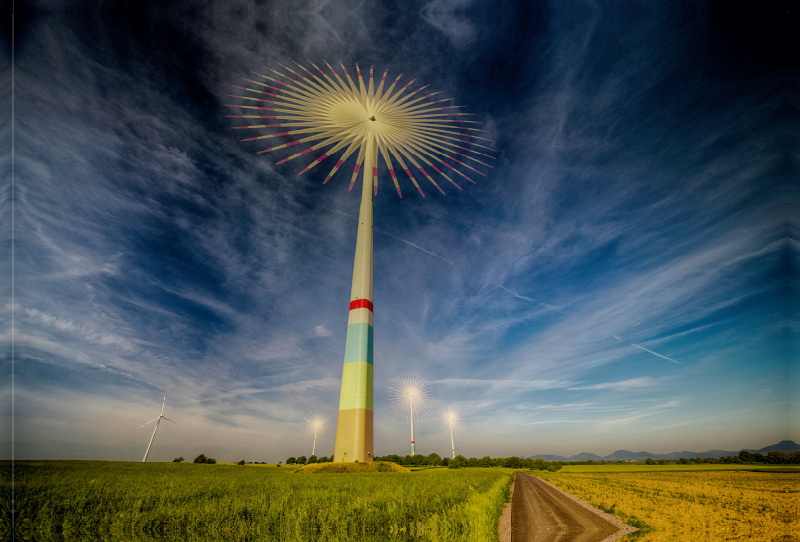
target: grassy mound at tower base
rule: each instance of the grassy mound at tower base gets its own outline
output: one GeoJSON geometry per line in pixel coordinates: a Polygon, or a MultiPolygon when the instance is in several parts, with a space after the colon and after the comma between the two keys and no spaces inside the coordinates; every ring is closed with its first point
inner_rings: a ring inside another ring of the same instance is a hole
{"type": "Polygon", "coordinates": [[[371,473],[410,472],[410,470],[393,462],[380,462],[358,463],[343,462],[335,463],[320,463],[312,464],[301,467],[294,472],[299,473],[371,473]]]}

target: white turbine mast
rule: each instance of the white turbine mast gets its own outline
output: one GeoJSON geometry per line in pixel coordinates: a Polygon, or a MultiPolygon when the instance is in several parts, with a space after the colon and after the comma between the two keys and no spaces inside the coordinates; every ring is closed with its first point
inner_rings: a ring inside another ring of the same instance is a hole
{"type": "Polygon", "coordinates": [[[145,454],[142,462],[146,462],[148,455],[152,445],[153,441],[161,419],[164,419],[168,421],[177,425],[177,423],[164,416],[163,414],[165,403],[165,396],[162,405],[162,409],[160,415],[152,420],[140,426],[140,428],[145,426],[154,421],[156,421],[156,425],[145,454]]]}

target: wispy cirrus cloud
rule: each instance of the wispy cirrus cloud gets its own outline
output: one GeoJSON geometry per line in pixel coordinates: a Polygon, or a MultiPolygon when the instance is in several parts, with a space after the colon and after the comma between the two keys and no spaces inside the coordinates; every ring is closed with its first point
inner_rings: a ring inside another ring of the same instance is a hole
{"type": "Polygon", "coordinates": [[[651,377],[640,377],[636,378],[614,382],[605,382],[596,384],[575,386],[568,388],[571,390],[596,390],[607,389],[616,390],[634,388],[649,388],[657,385],[658,381],[651,377]]]}
{"type": "Polygon", "coordinates": [[[571,383],[569,382],[550,380],[530,380],[526,381],[522,380],[496,379],[470,379],[446,378],[434,381],[437,384],[460,387],[477,387],[491,389],[526,389],[530,390],[557,389],[568,387],[571,383]]]}

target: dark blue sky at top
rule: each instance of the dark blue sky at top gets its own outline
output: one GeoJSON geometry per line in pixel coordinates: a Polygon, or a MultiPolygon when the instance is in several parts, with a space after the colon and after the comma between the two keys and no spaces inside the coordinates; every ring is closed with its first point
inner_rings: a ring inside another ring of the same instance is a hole
{"type": "MultiPolygon", "coordinates": [[[[797,421],[797,234],[798,62],[788,53],[798,13],[783,2],[523,2],[452,0],[426,2],[290,1],[276,2],[29,2],[15,4],[14,77],[14,301],[9,280],[4,287],[5,373],[11,375],[11,320],[13,311],[15,456],[138,460],[151,430],[137,427],[153,417],[159,400],[167,395],[167,415],[182,425],[161,428],[151,457],[157,461],[206,453],[219,459],[277,460],[306,452],[301,420],[312,410],[324,411],[335,425],[360,191],[347,192],[354,157],[323,187],[331,161],[297,177],[311,159],[275,165],[293,150],[257,155],[263,143],[242,141],[226,97],[253,69],[324,59],[414,79],[462,105],[489,133],[497,158],[460,191],[444,181],[445,196],[423,183],[424,199],[402,178],[399,199],[381,162],[375,208],[375,453],[406,453],[407,423],[392,409],[388,395],[391,379],[412,370],[430,382],[431,407],[418,426],[418,451],[445,453],[449,444],[435,420],[444,403],[456,404],[465,419],[455,447],[466,456],[605,453],[621,448],[658,451],[755,448],[799,437],[797,421]]],[[[2,231],[10,249],[11,182],[3,184],[2,231]]],[[[5,72],[11,72],[11,36],[3,39],[5,72]]],[[[320,453],[332,454],[332,430],[320,453]]]]}

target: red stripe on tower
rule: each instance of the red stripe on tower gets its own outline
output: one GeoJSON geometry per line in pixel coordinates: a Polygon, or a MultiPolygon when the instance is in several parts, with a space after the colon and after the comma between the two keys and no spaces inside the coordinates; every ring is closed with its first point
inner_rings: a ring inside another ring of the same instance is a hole
{"type": "Polygon", "coordinates": [[[373,303],[367,299],[357,299],[350,302],[349,309],[350,311],[361,308],[366,308],[370,310],[370,312],[374,312],[373,307],[373,303]]]}

